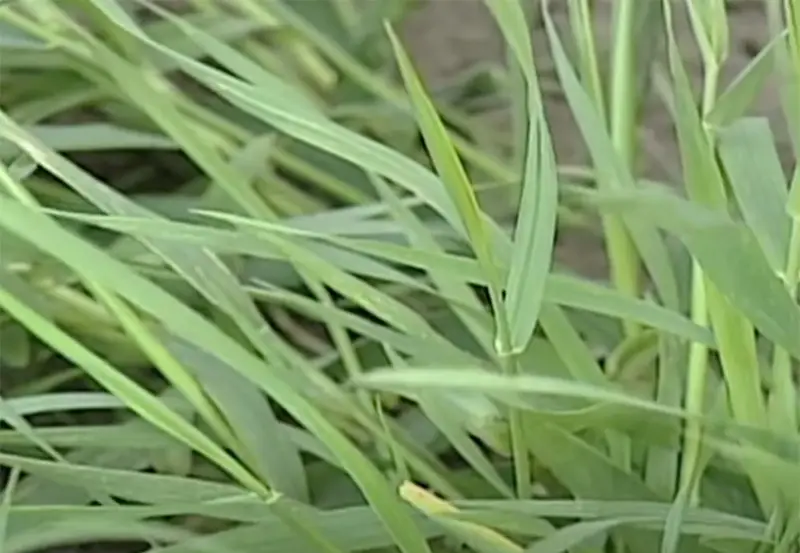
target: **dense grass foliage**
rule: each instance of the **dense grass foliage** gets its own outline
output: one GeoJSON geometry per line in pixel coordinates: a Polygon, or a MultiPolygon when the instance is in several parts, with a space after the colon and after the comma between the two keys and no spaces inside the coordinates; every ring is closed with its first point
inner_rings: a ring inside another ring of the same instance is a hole
{"type": "Polygon", "coordinates": [[[750,113],[768,80],[779,87],[796,155],[800,145],[800,0],[765,0],[772,40],[734,80],[720,80],[728,55],[728,17],[724,1],[616,0],[609,59],[595,41],[594,2],[568,1],[568,28],[555,23],[550,1],[485,0],[507,46],[506,67],[481,70],[438,90],[423,82],[398,30],[411,4],[405,0],[129,0],[8,0],[0,3],[0,417],[0,457],[4,478],[0,515],[1,551],[23,553],[60,545],[114,542],[152,553],[228,552],[513,553],[800,553],[800,438],[797,370],[800,357],[800,170],[778,156],[770,122],[750,113]],[[675,182],[656,182],[640,174],[638,129],[643,105],[654,98],[672,119],[682,161],[675,182]],[[609,281],[591,281],[552,261],[556,235],[593,225],[607,244],[609,281]],[[567,167],[556,155],[543,97],[556,86],[569,106],[592,163],[567,167]],[[536,19],[547,36],[556,82],[545,82],[526,22],[536,19]],[[490,131],[480,116],[501,106],[513,114],[509,133],[490,131]],[[704,65],[700,87],[690,78],[684,51],[698,48],[704,65]],[[696,44],[676,39],[677,19],[689,20],[696,44]]]}

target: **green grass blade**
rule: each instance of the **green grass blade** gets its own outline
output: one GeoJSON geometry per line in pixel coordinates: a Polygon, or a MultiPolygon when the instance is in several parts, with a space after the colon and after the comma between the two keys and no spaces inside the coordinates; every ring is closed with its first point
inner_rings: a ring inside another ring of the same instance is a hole
{"type": "MultiPolygon", "coordinates": [[[[276,553],[301,550],[304,545],[279,518],[198,537],[180,544],[159,548],[157,553],[193,553],[209,547],[217,551],[229,551],[237,553],[276,553]]],[[[369,508],[355,507],[320,513],[316,518],[316,523],[320,529],[344,550],[354,552],[366,552],[392,547],[392,539],[382,526],[379,518],[369,508]]],[[[442,529],[418,517],[427,537],[441,537],[442,529]]]]}
{"type": "MultiPolygon", "coordinates": [[[[494,357],[494,349],[492,341],[492,321],[473,291],[469,288],[467,280],[457,273],[435,266],[431,266],[426,268],[433,282],[439,290],[448,294],[456,302],[448,302],[450,307],[456,314],[489,357],[494,357]]],[[[415,213],[401,202],[397,195],[385,181],[379,177],[374,177],[374,184],[379,194],[389,206],[395,218],[406,230],[410,243],[416,249],[436,255],[445,253],[430,231],[415,213]]]]}
{"type": "MultiPolygon", "coordinates": [[[[306,109],[306,105],[296,103],[296,98],[304,96],[301,92],[293,91],[287,95],[285,85],[279,82],[274,86],[253,86],[169,49],[137,33],[137,38],[160,54],[174,60],[182,70],[246,113],[301,141],[388,178],[417,195],[437,211],[457,230],[465,232],[458,212],[440,180],[427,169],[394,151],[331,122],[318,111],[306,109]]],[[[213,55],[213,50],[209,46],[218,40],[194,27],[182,24],[179,29],[213,55]]],[[[487,220],[488,229],[496,245],[508,246],[508,240],[496,225],[487,220]]],[[[127,33],[132,31],[121,25],[120,30],[127,33]]],[[[508,251],[501,249],[499,253],[504,254],[508,251]]]]}
{"type": "MultiPolygon", "coordinates": [[[[679,337],[713,346],[713,338],[708,330],[698,326],[679,314],[649,301],[632,298],[606,286],[565,274],[549,274],[545,291],[545,301],[625,320],[630,320],[672,333],[679,337]]],[[[253,255],[270,259],[282,257],[270,242],[230,231],[197,225],[190,226],[173,222],[129,220],[120,218],[88,216],[59,212],[58,215],[138,237],[171,238],[179,242],[206,247],[217,253],[231,253],[253,255]]],[[[324,233],[297,232],[286,227],[265,224],[225,215],[226,220],[270,230],[282,234],[308,236],[394,263],[429,271],[434,270],[456,275],[470,283],[486,286],[487,280],[474,259],[446,253],[425,252],[394,244],[360,238],[351,240],[324,233]]],[[[368,264],[363,257],[340,256],[332,251],[322,256],[341,269],[360,275],[413,286],[415,282],[396,272],[390,272],[379,264],[368,264]]],[[[600,201],[597,196],[589,196],[590,201],[600,201]]]]}
{"type": "Polygon", "coordinates": [[[616,527],[633,522],[641,522],[648,519],[641,517],[636,517],[631,519],[614,519],[575,523],[561,528],[549,536],[537,542],[527,549],[528,553],[564,553],[583,545],[592,538],[605,534],[616,527]]]}
{"type": "Polygon", "coordinates": [[[225,420],[232,432],[245,446],[242,455],[255,472],[259,474],[278,492],[297,500],[308,500],[309,496],[306,474],[300,459],[300,449],[292,442],[284,426],[280,424],[267,399],[243,377],[218,359],[174,336],[162,336],[165,346],[193,372],[204,389],[225,414],[225,420]]]}
{"type": "Polygon", "coordinates": [[[143,34],[132,18],[128,17],[116,2],[99,2],[87,0],[85,9],[95,17],[105,28],[112,29],[119,25],[127,28],[128,32],[114,34],[115,40],[125,45],[127,57],[116,55],[104,45],[95,44],[94,54],[109,71],[109,76],[117,82],[132,102],[157,124],[182,147],[183,151],[208,173],[215,183],[228,193],[241,209],[256,216],[270,217],[272,213],[262,197],[254,190],[242,175],[226,162],[218,150],[204,140],[195,122],[181,112],[182,102],[180,95],[172,90],[169,84],[151,61],[145,57],[133,38],[143,34]]]}
{"type": "MultiPolygon", "coordinates": [[[[29,128],[29,132],[45,145],[55,151],[70,152],[115,150],[174,150],[179,147],[174,141],[161,135],[129,129],[117,125],[105,123],[83,123],[68,125],[34,125],[29,128]]],[[[11,152],[7,145],[0,149],[0,158],[5,159],[11,152]]]]}
{"type": "Polygon", "coordinates": [[[123,470],[72,464],[68,465],[2,453],[0,457],[0,463],[9,467],[15,467],[31,475],[41,475],[48,478],[99,492],[108,493],[132,501],[151,504],[174,503],[187,503],[208,501],[241,500],[252,509],[268,509],[268,504],[248,490],[236,486],[209,481],[172,476],[156,475],[123,470]]]}
{"type": "Polygon", "coordinates": [[[2,501],[0,504],[0,547],[4,548],[8,541],[8,528],[9,517],[13,502],[15,490],[19,480],[21,471],[17,468],[13,468],[3,487],[2,496],[2,501]]]}
{"type": "Polygon", "coordinates": [[[436,393],[421,393],[418,399],[419,404],[423,411],[442,432],[460,454],[475,470],[479,474],[499,492],[506,497],[513,497],[513,491],[501,477],[490,461],[468,434],[461,428],[463,423],[454,416],[456,414],[441,404],[436,393]]]}
{"type": "MultiPolygon", "coordinates": [[[[681,416],[682,411],[673,407],[664,406],[623,392],[566,379],[528,375],[508,376],[466,367],[460,368],[428,368],[424,370],[416,368],[385,370],[375,370],[359,378],[358,383],[373,389],[396,392],[420,389],[437,389],[470,390],[513,399],[516,394],[535,394],[584,399],[588,401],[606,402],[663,415],[681,416]]],[[[529,404],[524,399],[520,398],[520,403],[529,404]]]]}

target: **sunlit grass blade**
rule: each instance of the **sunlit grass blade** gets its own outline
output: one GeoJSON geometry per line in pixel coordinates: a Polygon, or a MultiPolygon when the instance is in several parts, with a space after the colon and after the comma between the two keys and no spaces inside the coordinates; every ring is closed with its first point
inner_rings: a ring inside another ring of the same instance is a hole
{"type": "Polygon", "coordinates": [[[447,532],[467,544],[478,553],[523,553],[522,547],[498,532],[475,523],[452,520],[450,516],[458,512],[456,507],[410,482],[405,482],[401,487],[401,494],[405,500],[443,526],[447,532]]]}

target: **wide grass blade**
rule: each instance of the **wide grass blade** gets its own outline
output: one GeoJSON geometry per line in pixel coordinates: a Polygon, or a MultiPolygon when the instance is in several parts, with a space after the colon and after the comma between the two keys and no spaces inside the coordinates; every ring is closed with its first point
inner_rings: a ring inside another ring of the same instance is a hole
{"type": "MultiPolygon", "coordinates": [[[[651,401],[608,388],[602,388],[572,380],[530,375],[507,376],[467,367],[459,368],[416,368],[385,370],[376,370],[364,375],[358,380],[358,384],[380,390],[406,393],[419,389],[437,389],[470,390],[498,396],[514,403],[529,404],[524,398],[525,394],[566,397],[613,404],[629,407],[652,413],[678,417],[682,416],[682,410],[673,407],[663,406],[651,401]]],[[[532,399],[530,405],[536,404],[532,399]]]]}

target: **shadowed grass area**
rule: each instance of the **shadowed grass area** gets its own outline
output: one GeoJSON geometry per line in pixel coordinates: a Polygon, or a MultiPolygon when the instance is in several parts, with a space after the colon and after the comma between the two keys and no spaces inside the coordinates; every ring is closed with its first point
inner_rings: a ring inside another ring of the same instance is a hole
{"type": "Polygon", "coordinates": [[[728,57],[728,17],[724,2],[615,1],[611,58],[600,59],[592,1],[569,2],[567,30],[554,22],[551,1],[485,0],[507,47],[506,66],[481,71],[440,90],[426,86],[397,32],[411,0],[196,0],[187,2],[14,0],[0,3],[0,466],[5,467],[0,513],[1,550],[16,553],[74,544],[125,543],[151,553],[229,552],[576,553],[800,553],[800,438],[797,369],[800,356],[800,171],[784,172],[768,121],[749,113],[769,77],[779,80],[790,133],[800,132],[800,1],[768,1],[772,39],[735,80],[725,86],[719,79],[728,57]],[[681,155],[681,182],[648,182],[636,170],[641,106],[656,92],[673,120],[681,155]],[[596,220],[609,252],[610,282],[586,281],[552,260],[556,236],[596,220]],[[590,167],[564,166],[556,156],[542,95],[558,85],[590,154],[590,167]],[[688,16],[705,68],[701,88],[694,91],[675,32],[676,17],[688,16]],[[526,21],[535,15],[544,26],[558,83],[544,82],[526,21]],[[507,105],[514,115],[511,136],[492,134],[482,122],[485,106],[507,105]]]}

